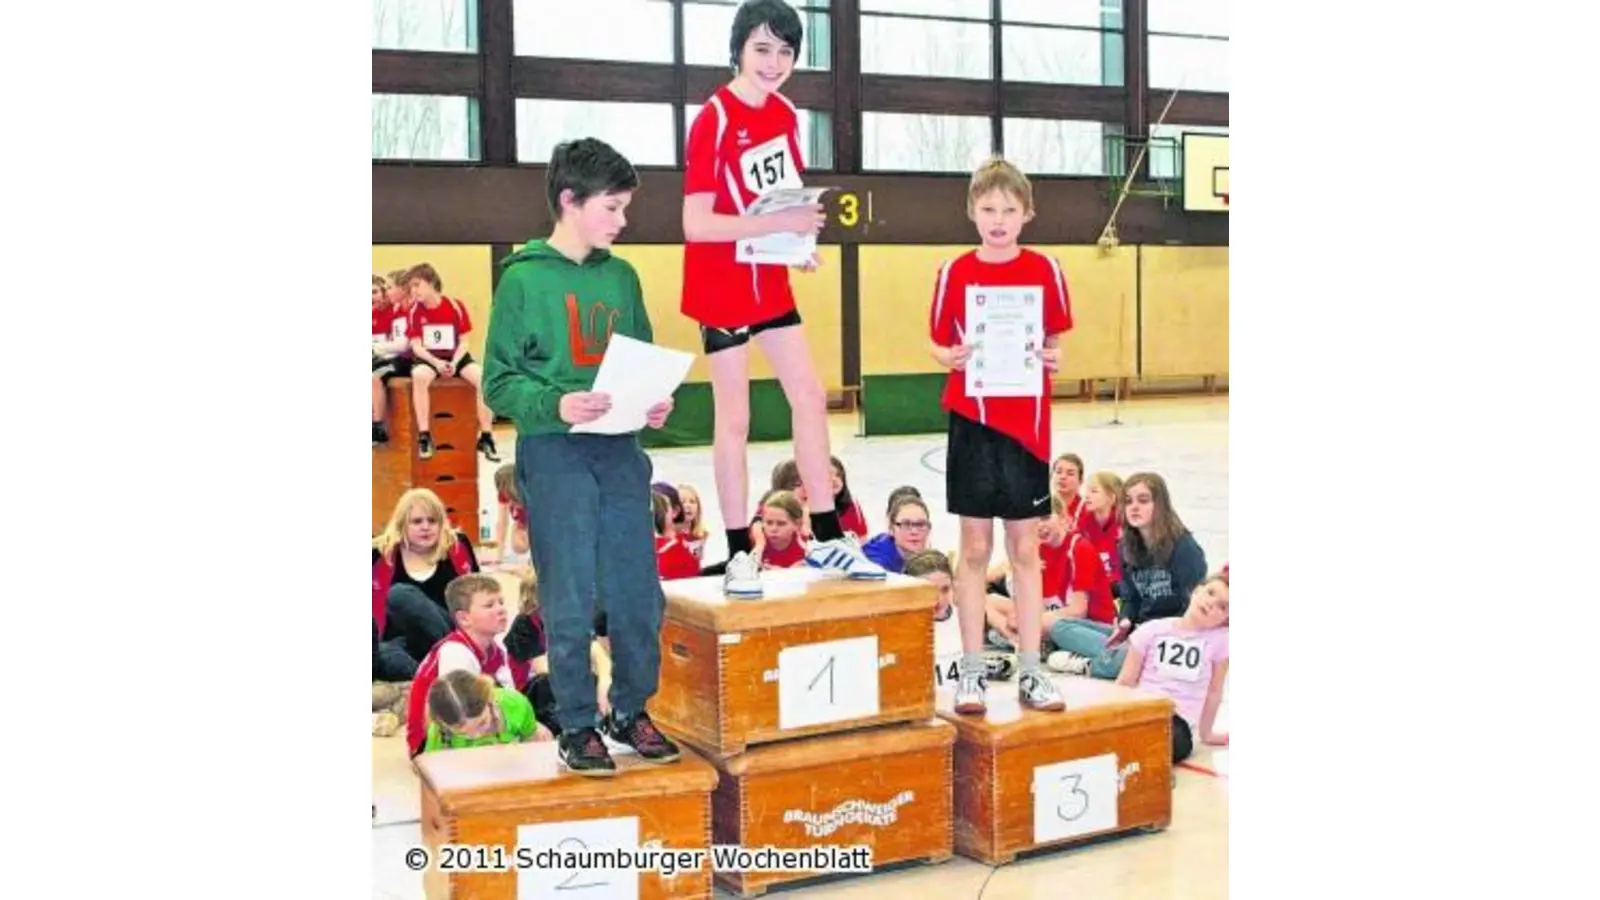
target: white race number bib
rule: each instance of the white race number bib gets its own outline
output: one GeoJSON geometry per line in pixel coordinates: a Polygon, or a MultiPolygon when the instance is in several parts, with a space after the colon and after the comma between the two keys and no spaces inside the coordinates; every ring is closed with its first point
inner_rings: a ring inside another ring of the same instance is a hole
{"type": "Polygon", "coordinates": [[[788,137],[784,135],[748,149],[740,157],[740,172],[745,188],[753,194],[759,196],[777,188],[800,188],[802,184],[793,160],[788,137]]]}
{"type": "Polygon", "coordinates": [[[1192,683],[1198,681],[1203,660],[1203,646],[1200,641],[1168,637],[1158,639],[1152,648],[1158,671],[1165,676],[1173,679],[1192,683]]]}
{"type": "Polygon", "coordinates": [[[431,351],[436,350],[453,351],[456,344],[456,336],[454,326],[450,324],[424,324],[422,328],[422,343],[424,348],[431,351]]]}

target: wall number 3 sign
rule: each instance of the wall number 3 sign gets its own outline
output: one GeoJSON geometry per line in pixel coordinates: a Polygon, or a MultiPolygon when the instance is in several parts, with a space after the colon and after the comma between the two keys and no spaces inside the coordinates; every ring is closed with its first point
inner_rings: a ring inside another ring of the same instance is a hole
{"type": "Polygon", "coordinates": [[[880,712],[879,685],[878,638],[874,635],[785,648],[779,652],[779,727],[784,730],[875,716],[880,712]]]}
{"type": "Polygon", "coordinates": [[[1116,754],[1105,755],[1035,767],[1033,781],[1034,843],[1044,843],[1115,830],[1118,826],[1119,785],[1116,754]]]}

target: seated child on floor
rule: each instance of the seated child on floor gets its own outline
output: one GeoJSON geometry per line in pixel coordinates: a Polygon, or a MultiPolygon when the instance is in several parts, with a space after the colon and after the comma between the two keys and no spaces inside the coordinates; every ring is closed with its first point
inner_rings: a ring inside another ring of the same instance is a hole
{"type": "Polygon", "coordinates": [[[458,669],[445,674],[433,683],[427,696],[428,728],[423,752],[503,744],[553,740],[551,732],[538,723],[531,702],[516,690],[499,686],[490,677],[458,669]]]}
{"type": "MultiPolygon", "coordinates": [[[[504,638],[510,673],[516,687],[531,703],[538,721],[549,728],[553,734],[560,734],[554,694],[549,683],[549,664],[544,630],[539,603],[537,578],[534,570],[530,567],[518,570],[520,609],[504,638]]],[[[610,711],[609,695],[612,679],[612,661],[602,641],[597,638],[591,643],[591,665],[596,677],[599,712],[603,716],[610,711]]],[[[597,633],[604,630],[601,613],[596,622],[597,633]]]]}
{"type": "Polygon", "coordinates": [[[669,485],[663,486],[673,494],[667,494],[659,484],[652,495],[658,575],[663,580],[699,577],[701,566],[674,523],[672,497],[677,491],[669,485]]]}
{"type": "Polygon", "coordinates": [[[761,549],[761,568],[766,569],[791,568],[804,565],[806,550],[801,531],[804,508],[795,494],[789,490],[769,491],[761,502],[761,527],[764,538],[761,549]]]}
{"type": "Polygon", "coordinates": [[[493,537],[499,548],[499,561],[501,565],[529,564],[530,560],[530,548],[527,527],[527,513],[517,492],[515,464],[509,463],[497,468],[494,479],[497,492],[498,512],[493,537]]]}
{"type": "Polygon", "coordinates": [[[1177,710],[1173,718],[1173,762],[1179,762],[1192,754],[1195,733],[1207,745],[1228,746],[1228,734],[1214,731],[1216,714],[1221,704],[1229,665],[1229,585],[1227,576],[1219,574],[1210,577],[1195,589],[1183,616],[1148,621],[1132,634],[1117,684],[1141,687],[1172,699],[1177,710]]]}
{"type": "Polygon", "coordinates": [[[683,513],[682,519],[676,524],[681,539],[689,549],[697,562],[703,561],[703,551],[709,532],[704,521],[703,506],[698,490],[689,484],[679,484],[677,488],[683,513]]]}

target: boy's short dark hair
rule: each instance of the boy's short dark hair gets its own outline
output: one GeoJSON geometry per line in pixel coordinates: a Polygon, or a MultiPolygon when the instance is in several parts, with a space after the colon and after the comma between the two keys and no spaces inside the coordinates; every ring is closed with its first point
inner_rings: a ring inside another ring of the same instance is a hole
{"type": "Polygon", "coordinates": [[[733,19],[730,36],[730,61],[734,72],[738,71],[743,48],[752,33],[764,25],[775,35],[791,47],[798,59],[802,44],[804,31],[798,12],[781,0],[747,0],[738,9],[733,19]]]}
{"type": "Polygon", "coordinates": [[[591,137],[558,144],[553,150],[547,172],[547,200],[552,217],[559,222],[562,214],[560,197],[563,190],[571,190],[573,203],[579,204],[596,195],[618,193],[636,190],[639,184],[637,172],[625,157],[605,142],[591,137]]]}

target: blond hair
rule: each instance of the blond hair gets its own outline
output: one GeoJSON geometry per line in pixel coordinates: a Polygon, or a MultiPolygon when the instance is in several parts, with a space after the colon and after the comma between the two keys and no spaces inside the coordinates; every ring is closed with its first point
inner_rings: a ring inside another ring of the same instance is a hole
{"type": "Polygon", "coordinates": [[[1033,192],[1030,181],[1025,174],[1012,163],[999,156],[990,158],[977,168],[970,181],[967,202],[967,210],[969,217],[975,214],[975,203],[977,199],[994,190],[1001,190],[1013,196],[1022,204],[1024,213],[1030,215],[1034,212],[1033,192]]]}
{"type": "Polygon", "coordinates": [[[681,484],[677,486],[681,501],[692,496],[696,505],[696,513],[688,533],[693,540],[701,540],[706,539],[709,533],[704,521],[704,515],[703,502],[697,490],[690,484],[681,484]]]}
{"type": "Polygon", "coordinates": [[[501,590],[499,582],[494,576],[478,573],[470,573],[457,576],[447,584],[445,592],[446,606],[453,620],[455,614],[468,611],[474,598],[481,593],[499,597],[501,590]]]}
{"type": "Polygon", "coordinates": [[[439,540],[432,553],[424,559],[436,565],[447,559],[459,534],[449,522],[444,505],[437,495],[425,488],[415,488],[404,493],[396,504],[393,512],[383,531],[374,538],[373,547],[387,559],[404,541],[406,521],[414,507],[419,507],[439,523],[439,540]]]}

